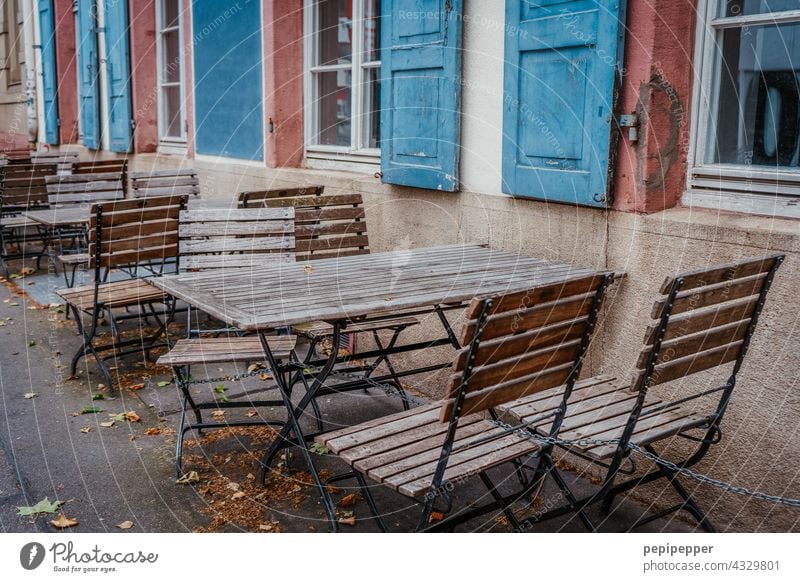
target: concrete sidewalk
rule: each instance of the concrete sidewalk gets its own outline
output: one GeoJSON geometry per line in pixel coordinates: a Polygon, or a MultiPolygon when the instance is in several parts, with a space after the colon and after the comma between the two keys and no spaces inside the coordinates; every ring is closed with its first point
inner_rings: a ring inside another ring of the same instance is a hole
{"type": "MultiPolygon", "coordinates": [[[[68,380],[68,361],[80,344],[73,322],[66,319],[52,290],[64,286],[60,274],[38,273],[0,284],[0,396],[2,403],[0,430],[0,527],[5,532],[54,531],[49,522],[55,515],[33,518],[16,516],[16,507],[32,505],[45,498],[64,501],[63,514],[80,522],[68,531],[121,531],[117,525],[130,520],[135,525],[127,531],[152,532],[221,531],[328,531],[321,504],[296,451],[290,459],[288,471],[272,472],[266,488],[255,482],[261,453],[273,434],[269,428],[215,430],[185,449],[184,471],[197,471],[200,481],[191,485],[175,484],[174,451],[180,404],[169,370],[130,356],[116,365],[120,388],[117,398],[110,399],[93,361],[82,362],[77,379],[68,380]],[[113,426],[102,426],[118,414],[130,412],[139,421],[116,420],[113,426]]],[[[398,400],[384,394],[360,392],[326,397],[320,404],[329,429],[401,410],[398,400]]],[[[374,493],[391,529],[403,531],[413,530],[419,507],[378,485],[374,493]]],[[[254,378],[241,385],[198,384],[195,391],[200,400],[277,396],[270,382],[254,378]]],[[[332,490],[343,520],[346,531],[378,531],[368,518],[367,504],[356,496],[352,505],[348,482],[332,490]]],[[[603,530],[621,531],[645,511],[627,499],[603,523],[603,530]]],[[[583,531],[576,519],[562,519],[537,526],[536,531],[583,531]]],[[[653,521],[643,531],[689,531],[693,528],[675,519],[653,521]]],[[[346,467],[332,456],[318,456],[319,468],[326,476],[342,472],[346,467]]],[[[493,516],[485,522],[470,524],[470,528],[485,531],[509,531],[504,519],[493,516]]],[[[473,500],[487,494],[479,482],[457,490],[457,498],[473,500]]],[[[555,503],[559,496],[549,485],[540,496],[545,504],[555,503]]],[[[245,418],[249,411],[245,408],[224,413],[225,419],[245,418]]],[[[578,491],[589,491],[590,481],[573,476],[578,491]]],[[[280,408],[257,411],[269,418],[282,419],[280,408]]],[[[231,371],[213,368],[208,372],[218,376],[231,371]]]]}

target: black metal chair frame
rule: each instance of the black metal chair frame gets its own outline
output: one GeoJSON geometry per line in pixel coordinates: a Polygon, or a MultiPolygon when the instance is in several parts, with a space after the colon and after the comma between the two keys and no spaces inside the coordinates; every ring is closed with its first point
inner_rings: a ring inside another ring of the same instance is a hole
{"type": "Polygon", "coordinates": [[[616,452],[607,466],[607,473],[602,484],[596,492],[579,499],[572,493],[556,466],[549,450],[542,455],[542,462],[567,497],[567,504],[525,520],[527,527],[570,513],[576,513],[588,531],[597,532],[597,527],[585,513],[588,508],[602,501],[602,509],[606,514],[610,511],[615,497],[640,485],[665,478],[681,498],[681,502],[638,521],[629,528],[634,529],[678,511],[685,510],[694,518],[702,529],[709,532],[716,531],[708,517],[686,489],[677,479],[678,473],[674,467],[681,469],[692,467],[702,460],[712,446],[722,439],[721,423],[736,384],[736,380],[746,355],[767,295],[777,270],[785,259],[784,255],[778,255],[767,273],[730,376],[723,385],[670,402],[659,407],[670,406],[694,400],[719,392],[720,398],[705,427],[700,427],[704,432],[702,438],[680,433],[682,437],[699,443],[698,448],[683,460],[674,463],[662,458],[653,445],[645,445],[644,450],[661,460],[654,460],[656,470],[614,485],[624,462],[629,459],[632,452],[631,439],[642,411],[649,386],[653,376],[659,351],[671,316],[672,306],[684,282],[683,277],[676,277],[671,285],[655,334],[655,338],[644,372],[638,382],[636,399],[616,448],[616,452]]]}

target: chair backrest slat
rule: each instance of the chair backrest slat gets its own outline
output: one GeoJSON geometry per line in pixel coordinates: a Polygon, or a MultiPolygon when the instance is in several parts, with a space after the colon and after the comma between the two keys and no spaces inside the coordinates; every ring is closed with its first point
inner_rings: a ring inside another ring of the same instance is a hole
{"type": "Polygon", "coordinates": [[[294,197],[288,196],[263,199],[263,206],[270,208],[295,208],[295,218],[296,260],[301,261],[369,254],[369,244],[362,196],[358,194],[336,194],[332,195],[298,196],[294,197]]]}
{"type": "Polygon", "coordinates": [[[727,364],[739,359],[746,337],[757,311],[762,293],[770,281],[771,275],[783,259],[781,254],[722,265],[718,265],[666,279],[661,288],[663,296],[655,302],[651,315],[654,320],[647,329],[644,346],[637,361],[632,386],[640,389],[645,379],[648,386],[664,383],[727,364]],[[661,343],[653,361],[654,368],[650,377],[646,379],[646,368],[660,335],[661,343]],[[672,298],[670,292],[676,284],[677,291],[672,298]]]}
{"type": "Polygon", "coordinates": [[[311,186],[284,188],[279,188],[255,191],[244,191],[239,193],[238,198],[238,206],[241,208],[255,207],[264,205],[264,201],[279,198],[291,198],[307,196],[319,196],[323,194],[324,190],[324,186],[311,186]]]}
{"type": "Polygon", "coordinates": [[[55,176],[57,169],[56,164],[13,164],[0,168],[0,195],[2,199],[3,209],[16,208],[21,209],[47,205],[48,201],[47,180],[49,176],[55,176]]]}
{"type": "Polygon", "coordinates": [[[85,161],[78,161],[72,164],[72,174],[91,174],[115,172],[121,172],[124,178],[127,179],[128,164],[128,160],[123,158],[121,159],[95,160],[85,161]]]}
{"type": "Polygon", "coordinates": [[[179,195],[198,196],[200,192],[200,181],[194,169],[176,169],[172,170],[161,170],[145,172],[130,172],[132,194],[134,198],[142,198],[156,196],[168,196],[179,195]]]}
{"type": "Polygon", "coordinates": [[[98,203],[93,205],[89,231],[89,268],[112,268],[148,262],[164,262],[177,256],[178,248],[178,228],[180,211],[186,206],[187,196],[173,196],[169,197],[156,197],[145,199],[98,203]]]}
{"type": "Polygon", "coordinates": [[[120,171],[115,172],[93,173],[62,175],[47,177],[47,188],[51,205],[60,205],[81,204],[121,200],[125,198],[124,174],[120,171]]]}
{"type": "Polygon", "coordinates": [[[467,311],[468,321],[464,324],[461,335],[463,348],[457,356],[446,394],[441,417],[443,421],[451,420],[459,393],[464,394],[462,415],[489,409],[525,396],[564,384],[580,363],[605,288],[611,276],[603,273],[564,280],[501,296],[473,300],[467,311]]]}
{"type": "Polygon", "coordinates": [[[294,239],[294,210],[290,208],[248,208],[244,209],[204,209],[186,210],[181,213],[179,226],[181,269],[189,271],[209,270],[225,267],[252,267],[282,261],[293,261],[294,239]]]}

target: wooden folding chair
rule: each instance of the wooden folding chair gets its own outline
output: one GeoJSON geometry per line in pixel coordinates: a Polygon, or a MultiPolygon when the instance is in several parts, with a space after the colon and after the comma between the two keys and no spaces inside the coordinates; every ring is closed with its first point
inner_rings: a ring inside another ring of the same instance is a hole
{"type": "Polygon", "coordinates": [[[198,176],[193,169],[172,169],[168,170],[161,170],[130,172],[131,188],[133,198],[143,198],[155,196],[187,195],[191,199],[200,195],[200,185],[198,176]]]}
{"type": "MultiPolygon", "coordinates": [[[[688,511],[706,531],[714,531],[713,525],[678,480],[679,469],[694,466],[722,436],[720,426],[776,270],[784,260],[783,254],[715,266],[666,278],[651,314],[653,321],[646,330],[644,346],[639,356],[633,380],[625,383],[606,376],[589,379],[568,398],[567,413],[558,435],[566,450],[607,468],[606,477],[598,491],[581,500],[571,499],[566,505],[527,520],[533,523],[577,511],[586,528],[596,530],[584,510],[601,500],[607,512],[616,496],[639,485],[665,477],[681,498],[681,503],[634,523],[631,529],[679,510],[688,511]],[[657,467],[654,471],[614,485],[621,467],[634,450],[648,452],[657,467]],[[678,436],[700,443],[693,455],[671,462],[658,455],[655,446],[678,436]],[[686,397],[669,399],[658,396],[651,387],[677,380],[692,390],[686,397]],[[693,375],[703,371],[725,377],[724,383],[717,386],[715,380],[700,383],[693,375]],[[719,399],[713,407],[707,398],[719,394],[719,399]]],[[[562,387],[500,406],[497,412],[524,423],[552,409],[565,393],[562,387]]],[[[567,485],[551,462],[551,473],[563,491],[570,495],[567,485]]],[[[534,426],[542,434],[549,434],[546,426],[534,426]]]]}
{"type": "MultiPolygon", "coordinates": [[[[179,232],[181,271],[188,272],[214,273],[222,268],[248,268],[280,261],[293,261],[294,237],[293,209],[250,208],[246,209],[197,209],[181,211],[179,232]]],[[[241,336],[236,329],[215,329],[205,330],[192,327],[191,305],[187,321],[187,339],[179,340],[169,352],[159,358],[158,363],[172,367],[176,383],[182,394],[182,407],[176,454],[176,473],[181,474],[182,452],[185,435],[188,431],[238,426],[274,425],[283,426],[282,422],[272,421],[259,417],[241,421],[211,422],[203,420],[201,411],[207,409],[274,406],[282,406],[283,402],[278,400],[268,401],[260,400],[197,402],[193,397],[190,390],[193,384],[191,366],[260,361],[265,361],[264,349],[258,336],[241,336]],[[186,416],[189,409],[194,413],[196,422],[187,424],[186,416]]],[[[269,337],[269,345],[278,359],[287,360],[292,356],[296,343],[296,335],[269,337]]],[[[220,278],[219,284],[224,284],[224,279],[220,278]]]]}
{"type": "MultiPolygon", "coordinates": [[[[250,193],[245,202],[251,205],[260,203],[269,208],[295,208],[295,258],[299,262],[366,254],[370,253],[366,221],[366,215],[361,194],[346,194],[322,195],[323,187],[316,187],[314,195],[304,195],[308,189],[278,190],[250,193]]],[[[390,381],[401,395],[405,394],[398,374],[387,352],[395,347],[403,331],[408,328],[419,324],[419,319],[412,315],[388,313],[378,313],[368,319],[348,324],[346,330],[348,334],[371,333],[376,346],[385,354],[363,366],[363,371],[368,378],[382,362],[389,371],[390,381]],[[391,335],[386,343],[380,336],[380,331],[390,331],[391,335]]],[[[333,327],[329,322],[319,321],[292,327],[293,333],[308,338],[310,343],[306,358],[306,363],[315,357],[317,346],[332,335],[333,327]]],[[[408,402],[403,398],[403,408],[408,409],[408,402]]]]}
{"type": "Polygon", "coordinates": [[[0,259],[4,273],[8,276],[8,260],[36,256],[38,269],[41,258],[46,255],[46,248],[49,238],[47,233],[41,229],[38,223],[27,218],[22,213],[28,210],[40,209],[48,206],[46,178],[56,175],[56,166],[52,164],[41,164],[37,165],[20,163],[0,167],[0,259]],[[42,244],[42,248],[32,255],[26,252],[26,245],[31,242],[38,242],[42,244]],[[10,250],[13,245],[17,251],[10,250]]]}
{"type": "Polygon", "coordinates": [[[113,269],[135,270],[135,265],[157,261],[177,260],[179,214],[187,202],[185,195],[93,204],[89,232],[89,267],[95,278],[91,285],[70,288],[57,291],[74,314],[79,333],[84,340],[71,361],[71,375],[75,375],[80,358],[93,355],[109,388],[113,392],[113,381],[104,360],[143,351],[148,356],[149,351],[158,346],[174,307],[174,302],[159,289],[140,278],[106,282],[106,271],[113,269]],[[121,337],[117,323],[123,320],[151,318],[157,323],[156,330],[148,336],[125,339],[121,337]],[[101,320],[108,321],[112,334],[111,343],[97,344],[97,333],[101,320]],[[89,324],[81,321],[84,314],[89,317],[89,324]],[[159,311],[154,307],[157,303],[163,306],[159,311]],[[104,352],[112,352],[106,356],[100,356],[104,352]],[[125,310],[119,314],[114,311],[120,309],[125,310]]]}
{"type": "Polygon", "coordinates": [[[128,160],[124,158],[118,159],[97,160],[83,161],[77,161],[72,164],[71,169],[71,174],[87,174],[110,173],[121,173],[122,177],[123,190],[127,193],[128,160]]]}
{"type": "MultiPolygon", "coordinates": [[[[613,275],[598,274],[535,287],[531,289],[471,301],[460,339],[463,347],[457,355],[444,401],[388,416],[319,436],[316,440],[352,467],[354,472],[334,477],[331,481],[355,477],[381,529],[385,531],[367,483],[367,478],[420,502],[423,507],[417,530],[427,529],[435,502],[443,500],[447,514],[453,508],[450,491],[471,476],[478,476],[488,490],[491,501],[482,505],[474,503],[452,515],[460,523],[492,511],[501,510],[515,529],[520,526],[510,506],[526,497],[538,486],[541,476],[531,482],[522,478],[523,466],[514,463],[521,489],[503,496],[487,472],[494,467],[542,452],[543,447],[523,425],[511,426],[487,419],[481,413],[522,397],[562,386],[563,401],[539,420],[557,426],[563,417],[566,402],[575,385],[605,290],[613,275]]],[[[445,528],[455,523],[446,519],[445,528]]]]}
{"type": "Polygon", "coordinates": [[[243,191],[238,194],[238,208],[246,208],[261,207],[265,205],[265,201],[280,198],[290,198],[310,196],[319,196],[324,193],[325,187],[321,185],[309,186],[285,188],[277,188],[265,190],[251,191],[243,191]]]}
{"type": "Polygon", "coordinates": [[[69,173],[73,164],[78,160],[79,156],[77,152],[46,152],[38,151],[31,153],[31,162],[35,164],[56,164],[59,173],[69,173]]]}

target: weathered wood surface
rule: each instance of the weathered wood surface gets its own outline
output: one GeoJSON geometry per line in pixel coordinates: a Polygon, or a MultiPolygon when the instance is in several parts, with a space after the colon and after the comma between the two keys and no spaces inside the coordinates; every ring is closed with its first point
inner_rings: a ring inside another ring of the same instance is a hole
{"type": "Polygon", "coordinates": [[[524,257],[475,245],[454,245],[321,260],[310,263],[283,263],[250,269],[224,269],[210,273],[192,273],[161,277],[150,282],[232,326],[247,330],[271,329],[283,326],[320,320],[331,321],[359,318],[373,313],[436,305],[442,303],[461,303],[479,296],[524,290],[543,283],[594,274],[593,270],[524,257]]]}
{"type": "MultiPolygon", "coordinates": [[[[194,364],[257,361],[265,361],[265,353],[259,336],[231,336],[229,337],[215,337],[179,340],[168,353],[162,355],[158,360],[158,365],[179,366],[194,364]]],[[[296,336],[285,335],[269,337],[268,342],[274,356],[279,359],[288,358],[296,343],[296,336]]]]}
{"type": "Polygon", "coordinates": [[[54,208],[42,210],[29,211],[25,212],[25,216],[41,224],[52,227],[56,227],[79,224],[88,224],[90,220],[90,207],[83,208],[76,206],[74,207],[54,208]]]}

